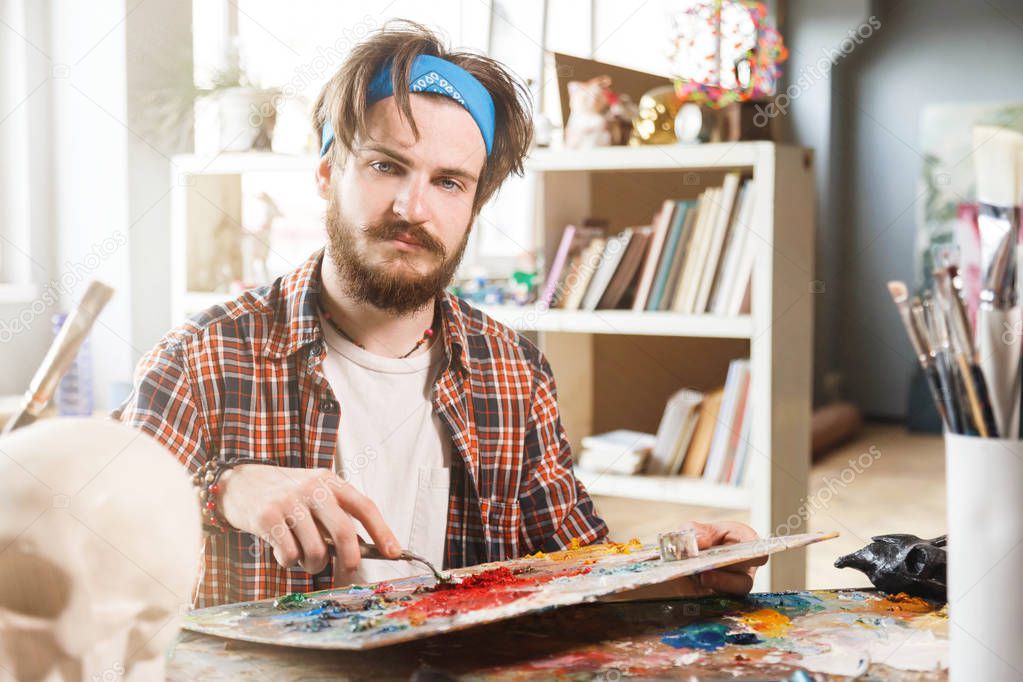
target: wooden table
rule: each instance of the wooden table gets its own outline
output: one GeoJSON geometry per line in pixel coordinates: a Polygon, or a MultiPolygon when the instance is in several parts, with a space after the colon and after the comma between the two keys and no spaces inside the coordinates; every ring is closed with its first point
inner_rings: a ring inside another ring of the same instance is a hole
{"type": "Polygon", "coordinates": [[[927,667],[922,661],[947,657],[947,609],[913,598],[888,597],[868,589],[749,595],[746,599],[718,598],[594,604],[565,608],[411,643],[364,652],[320,651],[256,645],[182,631],[167,666],[169,680],[435,680],[491,678],[521,680],[548,679],[615,681],[630,678],[784,680],[849,679],[836,673],[848,668],[857,655],[868,657],[872,679],[911,680],[947,680],[946,670],[912,671],[906,667],[927,667]],[[819,672],[805,675],[806,667],[819,672]]]}

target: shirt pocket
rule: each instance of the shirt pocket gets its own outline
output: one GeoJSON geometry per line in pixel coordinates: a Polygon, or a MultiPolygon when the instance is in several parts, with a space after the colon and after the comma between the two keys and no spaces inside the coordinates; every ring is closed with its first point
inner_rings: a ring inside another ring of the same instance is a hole
{"type": "Polygon", "coordinates": [[[419,471],[418,482],[413,512],[408,548],[409,550],[426,558],[437,566],[443,566],[450,488],[450,468],[421,467],[419,471]]]}
{"type": "Polygon", "coordinates": [[[518,499],[488,498],[480,500],[485,532],[484,533],[488,548],[488,561],[499,561],[518,557],[520,550],[521,507],[518,499]]]}

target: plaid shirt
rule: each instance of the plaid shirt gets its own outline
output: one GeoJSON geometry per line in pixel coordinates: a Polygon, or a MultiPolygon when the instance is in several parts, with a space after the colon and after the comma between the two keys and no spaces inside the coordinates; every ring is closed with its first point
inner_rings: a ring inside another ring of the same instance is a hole
{"type": "MultiPolygon", "coordinates": [[[[248,291],[232,301],[211,308],[169,333],[138,363],[133,394],[114,416],[151,434],[194,473],[213,451],[223,458],[254,457],[280,467],[333,468],[338,433],[340,406],[321,370],[326,351],[317,313],[322,249],[296,270],[268,286],[248,291]]],[[[451,294],[439,295],[445,355],[432,395],[433,407],[452,434],[453,451],[444,566],[452,568],[564,548],[576,536],[585,544],[604,538],[608,531],[583,487],[573,476],[570,447],[559,419],[554,379],[548,362],[533,344],[451,294]]],[[[195,606],[260,599],[286,593],[331,588],[332,565],[315,575],[277,565],[271,546],[252,534],[230,531],[205,536],[203,568],[196,591],[195,606]]]]}

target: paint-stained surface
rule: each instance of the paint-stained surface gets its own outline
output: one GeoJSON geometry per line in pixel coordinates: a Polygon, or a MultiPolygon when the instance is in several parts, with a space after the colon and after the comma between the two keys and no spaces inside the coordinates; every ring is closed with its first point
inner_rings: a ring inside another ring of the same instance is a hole
{"type": "MultiPolygon", "coordinates": [[[[573,547],[565,551],[452,571],[454,583],[438,584],[431,574],[366,586],[356,586],[301,595],[284,595],[273,600],[225,605],[198,610],[187,615],[183,624],[186,629],[244,641],[318,649],[362,650],[401,643],[545,610],[595,601],[599,598],[662,583],[831,538],[836,534],[816,533],[758,540],[753,542],[708,548],[695,557],[671,562],[662,561],[655,546],[632,542],[573,547]]],[[[781,627],[766,622],[765,627],[781,627]]]]}
{"type": "Polygon", "coordinates": [[[664,679],[705,680],[775,680],[808,679],[847,680],[866,672],[866,680],[947,680],[947,608],[913,597],[887,596],[871,591],[844,590],[752,595],[746,598],[713,598],[585,605],[533,614],[525,617],[393,647],[360,652],[316,651],[233,642],[194,633],[183,633],[170,659],[168,678],[174,680],[268,679],[290,681],[317,679],[364,680],[410,679],[416,673],[423,679],[570,680],[664,679]],[[809,677],[793,677],[803,670],[809,677]]]}

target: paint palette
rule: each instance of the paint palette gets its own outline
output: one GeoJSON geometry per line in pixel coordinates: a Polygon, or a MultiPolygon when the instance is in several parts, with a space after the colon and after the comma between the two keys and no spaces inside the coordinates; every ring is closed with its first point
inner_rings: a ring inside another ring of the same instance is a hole
{"type": "Polygon", "coordinates": [[[277,599],[222,605],[193,611],[184,618],[183,627],[201,633],[260,643],[318,649],[365,650],[410,641],[558,607],[579,604],[731,565],[836,537],[835,533],[815,533],[761,539],[753,542],[710,547],[691,559],[663,562],[655,545],[606,543],[450,571],[455,581],[441,585],[429,574],[369,585],[283,596],[277,599]]]}

